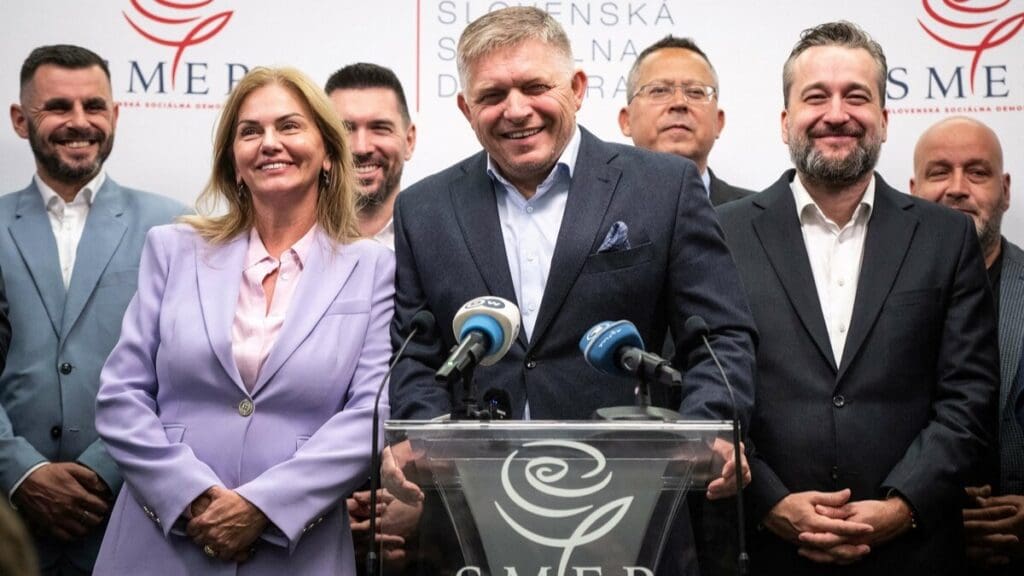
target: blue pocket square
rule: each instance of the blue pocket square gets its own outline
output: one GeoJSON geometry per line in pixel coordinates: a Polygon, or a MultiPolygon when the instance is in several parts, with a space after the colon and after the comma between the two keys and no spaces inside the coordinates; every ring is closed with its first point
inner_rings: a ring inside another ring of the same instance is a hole
{"type": "Polygon", "coordinates": [[[612,225],[598,249],[598,253],[626,250],[631,247],[628,236],[628,227],[623,221],[616,221],[612,225]]]}

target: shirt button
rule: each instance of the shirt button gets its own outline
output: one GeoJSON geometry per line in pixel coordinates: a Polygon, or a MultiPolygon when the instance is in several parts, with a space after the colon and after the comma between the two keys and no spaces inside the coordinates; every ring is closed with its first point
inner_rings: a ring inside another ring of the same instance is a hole
{"type": "Polygon", "coordinates": [[[534,254],[530,253],[531,254],[527,254],[527,261],[530,262],[534,262],[536,258],[534,254]]]}
{"type": "Polygon", "coordinates": [[[59,439],[62,435],[62,430],[60,426],[53,426],[50,431],[50,434],[53,439],[59,439]]]}
{"type": "Polygon", "coordinates": [[[839,324],[838,329],[840,333],[845,333],[847,328],[845,324],[839,324]]]}
{"type": "Polygon", "coordinates": [[[840,278],[837,282],[838,286],[842,287],[845,286],[845,279],[840,278]]]}
{"type": "Polygon", "coordinates": [[[65,362],[60,365],[59,369],[62,374],[67,375],[73,371],[73,366],[69,363],[65,362]]]}
{"type": "Polygon", "coordinates": [[[838,481],[839,477],[839,471],[837,466],[833,466],[831,470],[831,477],[834,481],[838,481]]]}
{"type": "Polygon", "coordinates": [[[282,273],[281,278],[283,281],[287,281],[290,279],[290,275],[287,273],[282,273]]]}
{"type": "Polygon", "coordinates": [[[837,408],[841,408],[845,406],[845,399],[843,395],[835,395],[832,400],[833,405],[837,408]]]}
{"type": "Polygon", "coordinates": [[[525,209],[526,212],[532,214],[534,211],[534,207],[530,206],[527,206],[525,209]]]}
{"type": "Polygon", "coordinates": [[[241,416],[246,417],[250,416],[254,410],[254,405],[250,399],[246,398],[241,401],[238,406],[238,411],[241,416]]]}

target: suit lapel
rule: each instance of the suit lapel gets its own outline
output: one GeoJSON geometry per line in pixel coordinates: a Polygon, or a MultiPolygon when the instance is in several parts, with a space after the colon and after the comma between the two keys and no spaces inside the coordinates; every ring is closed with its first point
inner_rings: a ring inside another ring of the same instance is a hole
{"type": "Polygon", "coordinates": [[[795,173],[791,170],[768,189],[758,195],[755,202],[766,210],[753,220],[754,229],[778,278],[803,325],[822,354],[835,371],[836,365],[807,253],[790,183],[795,173]]]}
{"type": "Polygon", "coordinates": [[[714,206],[717,206],[730,200],[727,196],[722,188],[722,183],[715,175],[712,170],[708,167],[709,185],[709,199],[714,206]]]}
{"type": "Polygon", "coordinates": [[[127,229],[126,225],[121,219],[124,212],[124,194],[122,189],[108,177],[105,183],[95,196],[95,200],[90,209],[76,255],[75,264],[67,294],[61,332],[62,338],[67,336],[94,292],[98,282],[117,249],[127,229]]]}
{"type": "Polygon", "coordinates": [[[1024,253],[1014,246],[1007,244],[1003,259],[1003,267],[1000,282],[999,325],[999,346],[1002,360],[1000,400],[1000,415],[1008,403],[1012,407],[1021,390],[1014,390],[1024,339],[1024,253]]]}
{"type": "Polygon", "coordinates": [[[16,219],[9,229],[13,240],[31,276],[45,308],[55,334],[60,336],[65,300],[65,291],[59,267],[59,259],[56,243],[50,222],[39,191],[34,183],[20,192],[17,207],[16,219]]]}
{"type": "Polygon", "coordinates": [[[568,195],[566,207],[552,259],[543,297],[531,339],[533,343],[539,342],[561,307],[597,240],[606,231],[600,229],[622,171],[608,164],[615,157],[598,140],[580,127],[577,128],[582,131],[579,151],[568,195]]]}
{"type": "Polygon", "coordinates": [[[236,311],[245,255],[248,247],[248,233],[243,233],[224,245],[210,246],[197,239],[198,246],[195,252],[200,305],[209,341],[214,353],[225,372],[244,393],[246,390],[234,359],[232,348],[231,331],[236,311]]]}
{"type": "Polygon", "coordinates": [[[913,204],[907,197],[889,187],[877,174],[874,205],[866,234],[861,268],[850,326],[837,380],[841,378],[864,342],[876,320],[898,274],[908,250],[917,225],[917,219],[904,211],[913,204]]]}
{"type": "MultiPolygon", "coordinates": [[[[451,185],[450,195],[454,212],[472,259],[483,280],[489,294],[517,302],[509,266],[497,210],[497,201],[493,183],[487,174],[485,153],[481,153],[468,160],[464,167],[464,174],[451,185]]],[[[520,342],[526,347],[525,336],[520,332],[520,342]]]]}
{"type": "MultiPolygon", "coordinates": [[[[358,263],[358,258],[343,245],[336,247],[318,231],[298,285],[290,303],[280,333],[259,373],[251,395],[256,395],[276,373],[313,330],[343,288],[358,263]]],[[[327,355],[333,351],[324,351],[327,355]]]]}

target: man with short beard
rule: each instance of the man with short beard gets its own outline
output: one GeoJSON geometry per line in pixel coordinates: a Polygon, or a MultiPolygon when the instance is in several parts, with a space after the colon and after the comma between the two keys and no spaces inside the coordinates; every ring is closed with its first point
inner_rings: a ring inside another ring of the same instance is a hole
{"type": "Polygon", "coordinates": [[[751,556],[756,574],[960,575],[966,572],[961,508],[965,481],[980,465],[994,438],[999,373],[995,313],[974,228],[968,219],[948,209],[895,191],[874,170],[887,127],[885,106],[886,61],[881,47],[856,25],[838,21],[806,30],[783,67],[782,135],[796,167],[763,192],[721,207],[720,219],[743,279],[761,338],[757,359],[757,396],[750,430],[752,482],[747,490],[751,519],[751,556]]]}
{"type": "Polygon", "coordinates": [[[1001,220],[1010,204],[1010,174],[1004,172],[1002,147],[995,132],[983,123],[969,117],[957,116],[942,120],[929,128],[919,137],[914,154],[914,175],[910,182],[911,194],[943,204],[967,214],[974,222],[984,255],[988,275],[998,311],[1001,375],[998,427],[999,435],[998,450],[993,451],[990,466],[967,489],[968,500],[964,513],[968,557],[981,574],[1017,575],[1024,572],[1024,430],[1014,417],[1014,404],[1024,390],[1024,370],[1021,366],[1024,341],[1024,251],[1001,236],[1001,220]]]}
{"type": "Polygon", "coordinates": [[[416,126],[412,123],[403,89],[399,80],[392,70],[372,63],[356,63],[338,70],[327,81],[325,90],[348,130],[358,188],[359,227],[363,235],[394,249],[393,210],[405,162],[411,159],[416,144],[416,126]]]}
{"type": "Polygon", "coordinates": [[[114,497],[123,479],[94,431],[94,409],[100,369],[118,337],[123,313],[135,291],[141,250],[149,227],[170,222],[184,208],[172,200],[122,187],[107,176],[102,166],[112,149],[118,109],[113,100],[107,63],[96,54],[78,46],[56,45],[34,49],[21,67],[20,102],[10,106],[11,121],[17,134],[28,140],[36,160],[36,175],[26,189],[0,197],[0,263],[11,307],[10,322],[14,336],[0,380],[0,491],[14,504],[32,531],[43,574],[87,574],[92,569],[114,497]]]}

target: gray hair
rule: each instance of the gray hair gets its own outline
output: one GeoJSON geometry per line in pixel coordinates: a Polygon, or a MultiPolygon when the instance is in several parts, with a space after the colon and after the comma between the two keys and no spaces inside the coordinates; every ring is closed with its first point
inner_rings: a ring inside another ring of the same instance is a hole
{"type": "Polygon", "coordinates": [[[878,69],[877,81],[881,106],[885,107],[887,72],[887,64],[885,55],[881,46],[856,24],[846,21],[839,21],[822,24],[803,31],[799,40],[784,64],[783,73],[784,106],[788,107],[789,93],[793,83],[793,63],[802,53],[813,47],[836,46],[851,49],[862,49],[868,52],[876,64],[878,69]]]}
{"type": "Polygon", "coordinates": [[[670,34],[644,49],[635,60],[628,74],[627,81],[627,102],[633,98],[638,87],[640,68],[645,59],[656,52],[666,49],[680,49],[689,51],[699,56],[707,65],[716,82],[714,87],[718,94],[718,81],[717,72],[704,51],[700,49],[693,39],[676,37],[670,34]]]}
{"type": "Polygon", "coordinates": [[[457,48],[457,63],[460,82],[464,91],[468,83],[470,66],[481,57],[497,49],[512,47],[530,40],[539,40],[553,48],[559,55],[564,57],[567,71],[571,75],[574,63],[570,42],[562,26],[548,13],[535,7],[507,7],[484,15],[469,24],[462,33],[457,48]]]}

